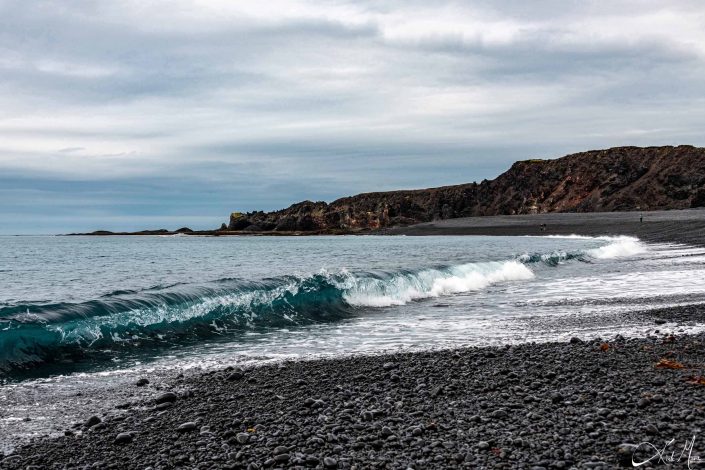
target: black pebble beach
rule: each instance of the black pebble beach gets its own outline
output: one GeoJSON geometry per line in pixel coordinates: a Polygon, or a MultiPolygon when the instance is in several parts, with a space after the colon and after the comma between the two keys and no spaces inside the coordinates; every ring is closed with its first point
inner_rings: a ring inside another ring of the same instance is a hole
{"type": "MultiPolygon", "coordinates": [[[[1,462],[0,468],[228,469],[289,468],[527,468],[612,468],[652,459],[645,467],[664,466],[656,452],[673,440],[661,457],[681,458],[675,465],[696,465],[700,451],[705,459],[705,441],[698,440],[705,422],[705,379],[701,379],[705,335],[680,336],[658,335],[643,339],[605,338],[586,342],[576,339],[569,342],[450,350],[281,363],[243,370],[232,368],[193,377],[176,377],[166,390],[154,390],[154,399],[130,403],[104,416],[87,418],[60,438],[34,440],[1,462]]],[[[703,307],[677,308],[661,311],[658,318],[684,322],[703,315],[703,307]]]]}

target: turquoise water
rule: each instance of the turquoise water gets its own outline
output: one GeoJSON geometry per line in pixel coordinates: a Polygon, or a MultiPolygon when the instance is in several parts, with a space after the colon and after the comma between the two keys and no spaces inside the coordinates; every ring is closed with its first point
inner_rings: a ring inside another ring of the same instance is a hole
{"type": "Polygon", "coordinates": [[[687,280],[702,273],[702,254],[694,249],[663,245],[647,245],[630,238],[540,237],[203,237],[176,236],[122,237],[22,237],[0,237],[0,374],[12,378],[131,367],[149,362],[178,367],[219,364],[240,358],[298,357],[313,354],[341,354],[404,347],[414,348],[528,339],[532,336],[516,320],[529,316],[639,308],[677,303],[705,293],[705,287],[694,287],[687,280]]]}

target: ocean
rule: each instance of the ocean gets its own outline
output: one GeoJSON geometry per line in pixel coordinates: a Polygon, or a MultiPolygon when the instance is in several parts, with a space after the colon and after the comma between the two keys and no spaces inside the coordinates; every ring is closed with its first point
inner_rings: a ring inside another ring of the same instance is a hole
{"type": "Polygon", "coordinates": [[[705,277],[705,249],[673,244],[648,244],[629,237],[342,236],[254,237],[135,236],[127,237],[4,236],[0,238],[0,404],[0,432],[31,435],[46,431],[47,423],[71,419],[71,412],[54,404],[62,397],[94,393],[143,376],[166,375],[240,364],[246,365],[287,359],[545,341],[649,334],[668,325],[646,325],[629,312],[705,301],[705,283],[695,281],[705,277]]]}
{"type": "MultiPolygon", "coordinates": [[[[39,376],[121,368],[153,363],[178,368],[287,357],[379,351],[397,348],[422,348],[554,339],[582,333],[570,325],[537,332],[524,326],[527,318],[596,315],[689,302],[705,293],[705,285],[691,281],[702,274],[702,250],[673,245],[647,245],[633,238],[543,237],[224,237],[158,236],[150,237],[0,237],[0,370],[8,377],[39,376]]],[[[589,321],[584,334],[602,334],[589,321]]]]}

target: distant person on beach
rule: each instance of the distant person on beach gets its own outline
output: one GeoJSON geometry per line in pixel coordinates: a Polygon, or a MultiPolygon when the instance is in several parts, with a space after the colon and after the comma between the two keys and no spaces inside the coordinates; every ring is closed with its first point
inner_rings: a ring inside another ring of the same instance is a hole
{"type": "Polygon", "coordinates": [[[643,223],[643,214],[640,214],[640,223],[643,223]]]}

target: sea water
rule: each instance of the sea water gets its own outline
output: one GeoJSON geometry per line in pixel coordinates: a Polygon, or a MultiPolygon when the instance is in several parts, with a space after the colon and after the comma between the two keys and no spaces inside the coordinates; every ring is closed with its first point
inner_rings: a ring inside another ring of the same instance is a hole
{"type": "Polygon", "coordinates": [[[0,237],[0,373],[9,377],[128,367],[151,362],[173,362],[174,367],[231,361],[240,357],[294,356],[374,351],[387,349],[482,344],[565,335],[574,331],[523,331],[521,320],[531,316],[589,315],[690,302],[705,295],[705,283],[692,282],[705,274],[702,250],[672,245],[648,245],[629,237],[386,237],[364,236],[308,237],[237,237],[135,236],[131,237],[0,237]]]}
{"type": "Polygon", "coordinates": [[[344,236],[260,237],[131,236],[115,237],[4,236],[0,238],[0,384],[0,434],[38,433],[37,421],[68,419],[75,406],[52,412],[47,402],[60,403],[59,397],[117,386],[138,376],[286,359],[536,341],[565,340],[573,336],[588,338],[647,334],[651,327],[628,312],[705,301],[705,249],[672,244],[647,244],[630,237],[424,237],[344,236]],[[32,415],[31,425],[21,420],[32,415]]]}

